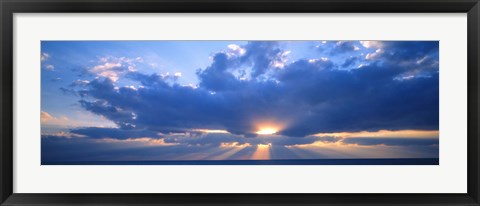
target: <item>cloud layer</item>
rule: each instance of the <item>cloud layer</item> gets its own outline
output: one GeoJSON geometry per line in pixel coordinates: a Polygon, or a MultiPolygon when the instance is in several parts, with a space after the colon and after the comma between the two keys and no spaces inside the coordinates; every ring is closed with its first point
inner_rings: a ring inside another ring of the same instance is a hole
{"type": "MultiPolygon", "coordinates": [[[[233,134],[240,134],[249,137],[254,136],[260,122],[267,122],[282,125],[279,134],[295,137],[302,137],[321,132],[394,130],[413,129],[438,130],[438,42],[375,42],[376,50],[366,55],[370,57],[361,68],[349,69],[338,69],[350,64],[337,65],[325,58],[313,59],[301,59],[284,65],[280,68],[274,66],[282,60],[284,52],[275,42],[252,42],[246,45],[234,47],[229,51],[214,54],[212,63],[209,67],[196,71],[200,82],[198,87],[183,86],[172,82],[175,76],[166,76],[155,74],[148,75],[129,70],[124,77],[137,83],[136,87],[132,86],[119,87],[115,84],[116,78],[98,78],[86,83],[82,95],[86,97],[78,102],[87,110],[106,117],[124,129],[132,128],[162,133],[177,132],[184,132],[194,128],[226,130],[233,134]],[[240,49],[244,52],[234,52],[240,49]]],[[[346,43],[336,44],[331,53],[354,52],[356,47],[346,43]]]]}
{"type": "MultiPolygon", "coordinates": [[[[407,137],[395,134],[415,134],[417,130],[434,131],[439,130],[439,92],[438,41],[338,41],[314,42],[306,58],[299,57],[285,46],[289,42],[253,41],[243,45],[231,44],[222,51],[212,53],[210,65],[200,69],[190,68],[199,81],[188,85],[179,83],[182,73],[143,72],[135,68],[144,61],[142,57],[100,57],[96,65],[84,69],[82,76],[61,89],[65,95],[76,98],[81,108],[114,123],[115,127],[104,128],[87,126],[75,128],[61,135],[43,135],[42,152],[51,159],[57,158],[53,152],[43,151],[54,148],[91,148],[101,155],[115,155],[104,150],[98,145],[109,144],[120,146],[115,151],[123,151],[123,155],[140,155],[133,145],[123,148],[123,144],[138,144],[151,146],[163,151],[164,155],[149,149],[143,150],[148,154],[166,159],[188,154],[197,154],[214,151],[224,158],[244,158],[251,155],[264,145],[274,148],[272,155],[279,157],[300,158],[308,153],[313,157],[342,157],[341,151],[334,154],[309,152],[313,147],[331,151],[321,145],[361,149],[384,148],[395,148],[403,152],[387,154],[380,149],[376,157],[383,155],[392,157],[417,155],[421,157],[438,156],[438,131],[432,135],[407,137]],[[390,136],[377,137],[369,135],[381,130],[409,132],[387,132],[390,136]],[[358,134],[359,131],[368,136],[336,136],[335,133],[358,134]],[[271,129],[275,135],[258,135],[261,129],[271,129]],[[408,152],[408,148],[424,149],[425,153],[408,152]],[[76,141],[78,146],[64,146],[69,141],[76,141]],[[63,137],[82,137],[67,139],[63,137]],[[308,150],[299,151],[300,147],[308,150]],[[230,153],[224,149],[229,147],[230,153]]],[[[42,122],[53,122],[55,118],[42,111],[42,122]]],[[[44,61],[51,57],[45,53],[41,56],[44,61]]],[[[74,159],[83,157],[77,153],[74,159]]]]}

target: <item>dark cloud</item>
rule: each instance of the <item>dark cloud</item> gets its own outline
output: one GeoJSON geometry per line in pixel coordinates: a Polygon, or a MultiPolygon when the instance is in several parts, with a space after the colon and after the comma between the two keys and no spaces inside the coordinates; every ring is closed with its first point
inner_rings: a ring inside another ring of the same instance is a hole
{"type": "Polygon", "coordinates": [[[283,51],[278,47],[278,43],[274,41],[267,41],[263,42],[251,42],[245,46],[246,52],[245,56],[240,57],[242,63],[249,62],[252,66],[252,77],[256,77],[264,73],[271,67],[271,63],[275,61],[280,59],[283,51]]]}
{"type": "Polygon", "coordinates": [[[358,42],[356,41],[340,41],[336,42],[333,48],[335,48],[332,50],[334,50],[333,54],[335,54],[339,52],[343,53],[348,52],[352,52],[356,50],[358,50],[358,42]]]}
{"type": "Polygon", "coordinates": [[[108,128],[88,127],[90,128],[86,128],[72,129],[70,132],[75,134],[82,135],[86,136],[90,138],[101,139],[105,138],[122,139],[149,137],[154,138],[158,136],[156,132],[146,130],[126,129],[108,128]]]}
{"type": "Polygon", "coordinates": [[[200,145],[219,146],[223,143],[229,143],[248,144],[252,145],[265,144],[270,144],[273,146],[285,146],[298,145],[311,144],[317,141],[328,142],[333,142],[340,141],[342,138],[334,137],[319,137],[309,136],[304,138],[300,138],[284,136],[277,135],[271,136],[264,136],[257,138],[246,138],[242,136],[238,135],[224,134],[215,134],[191,135],[190,134],[177,136],[173,135],[168,135],[164,137],[165,143],[178,143],[184,145],[196,146],[200,145]]]}
{"type": "Polygon", "coordinates": [[[245,86],[245,82],[240,81],[233,73],[236,69],[242,76],[246,75],[245,67],[248,67],[250,71],[250,78],[255,79],[264,74],[270,69],[272,69],[274,62],[282,62],[283,54],[283,50],[280,49],[278,43],[273,41],[268,41],[264,42],[253,42],[237,49],[245,49],[245,54],[231,54],[222,52],[214,55],[212,64],[204,70],[199,70],[197,74],[200,80],[200,86],[206,89],[215,91],[236,90],[240,90],[245,86]]]}
{"type": "Polygon", "coordinates": [[[62,93],[66,95],[72,95],[77,96],[77,91],[73,90],[74,89],[69,89],[61,87],[62,88],[59,88],[62,93]]]}
{"type": "MultiPolygon", "coordinates": [[[[373,131],[384,129],[394,130],[407,129],[415,129],[434,130],[438,129],[438,75],[427,78],[415,78],[403,81],[392,80],[404,69],[389,65],[388,70],[384,66],[370,65],[351,71],[332,70],[322,71],[297,79],[286,81],[285,84],[292,84],[291,88],[296,89],[291,93],[296,94],[295,98],[301,98],[303,105],[308,105],[308,115],[303,115],[281,133],[286,135],[301,136],[319,132],[354,131],[360,131],[364,130],[373,131]]],[[[303,72],[287,68],[285,76],[289,78],[303,72]]]]}
{"type": "Polygon", "coordinates": [[[438,145],[439,143],[439,139],[437,138],[363,138],[357,137],[359,138],[347,138],[343,140],[343,142],[348,144],[369,145],[377,145],[398,146],[419,146],[438,145]]]}
{"type": "Polygon", "coordinates": [[[439,45],[438,41],[386,41],[378,44],[372,49],[378,49],[366,56],[371,55],[371,59],[387,65],[396,65],[402,68],[403,72],[398,74],[397,78],[409,78],[413,76],[424,77],[429,77],[438,73],[439,53],[439,45]]]}
{"type": "Polygon", "coordinates": [[[348,68],[352,66],[358,61],[358,57],[357,56],[354,56],[347,58],[341,66],[341,67],[346,68],[348,68]]]}
{"type": "MultiPolygon", "coordinates": [[[[438,42],[384,42],[381,53],[368,61],[361,69],[339,70],[332,61],[325,59],[310,60],[302,59],[285,65],[282,69],[272,67],[274,61],[282,61],[284,51],[276,42],[253,42],[241,47],[247,52],[233,55],[225,52],[215,54],[211,65],[197,72],[200,82],[198,88],[182,86],[164,76],[155,74],[147,75],[136,72],[130,72],[125,76],[143,86],[137,88],[117,87],[114,82],[106,78],[94,79],[84,86],[84,99],[80,100],[81,106],[91,112],[101,115],[114,122],[121,128],[117,131],[128,133],[132,130],[147,131],[153,133],[186,132],[194,128],[226,130],[233,134],[245,137],[254,137],[257,127],[256,123],[261,120],[285,123],[279,134],[291,137],[303,137],[320,132],[393,130],[408,129],[438,129],[438,47],[438,42]],[[234,73],[249,67],[248,79],[240,79],[234,73]]],[[[337,50],[345,52],[354,49],[358,42],[335,43],[337,50]]],[[[343,64],[352,65],[354,60],[347,59],[343,64]]]]}
{"type": "Polygon", "coordinates": [[[382,43],[382,49],[385,51],[378,57],[385,61],[394,63],[402,63],[412,61],[416,61],[421,59],[425,57],[430,57],[436,59],[438,63],[438,53],[439,45],[438,41],[386,41],[382,43]]]}
{"type": "Polygon", "coordinates": [[[231,72],[227,70],[230,63],[226,54],[224,53],[219,53],[214,56],[213,60],[213,64],[204,70],[201,70],[197,72],[198,77],[201,79],[200,86],[207,89],[215,91],[236,90],[241,88],[242,84],[231,72]]]}
{"type": "Polygon", "coordinates": [[[358,41],[327,41],[322,43],[317,46],[318,51],[319,51],[325,54],[334,55],[344,54],[353,52],[359,50],[360,44],[358,41]]]}

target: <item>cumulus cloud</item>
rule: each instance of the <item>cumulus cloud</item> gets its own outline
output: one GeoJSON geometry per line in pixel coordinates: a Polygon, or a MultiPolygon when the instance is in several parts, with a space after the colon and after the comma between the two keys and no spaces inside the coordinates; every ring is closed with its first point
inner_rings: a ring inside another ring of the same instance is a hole
{"type": "Polygon", "coordinates": [[[363,47],[368,48],[374,48],[379,49],[377,48],[382,48],[383,44],[382,41],[360,41],[360,43],[363,47]]]}
{"type": "Polygon", "coordinates": [[[137,62],[143,62],[143,58],[139,57],[134,58],[120,57],[119,58],[115,57],[101,57],[98,64],[89,69],[89,72],[93,73],[98,77],[102,77],[107,78],[115,82],[119,80],[120,76],[130,71],[136,71],[135,67],[137,62]]]}
{"type": "Polygon", "coordinates": [[[47,112],[43,111],[41,111],[41,123],[44,124],[62,124],[62,125],[66,123],[69,119],[68,118],[64,116],[56,117],[53,116],[47,112]]]}
{"type": "MultiPolygon", "coordinates": [[[[99,128],[102,127],[115,127],[116,125],[109,121],[95,115],[89,114],[90,113],[85,114],[81,114],[80,117],[74,118],[70,118],[65,115],[53,115],[45,111],[41,111],[40,120],[43,127],[47,128],[51,127],[58,128],[73,128],[91,126],[95,126],[99,128]]],[[[42,131],[43,133],[43,128],[42,131]]]]}
{"type": "Polygon", "coordinates": [[[230,44],[229,46],[228,44],[227,56],[232,57],[238,56],[242,56],[246,53],[246,49],[238,45],[234,44],[230,44]]]}
{"type": "Polygon", "coordinates": [[[46,65],[45,68],[46,70],[53,71],[55,69],[54,65],[46,65]]]}
{"type": "Polygon", "coordinates": [[[51,82],[56,82],[64,80],[63,79],[59,77],[54,78],[50,79],[51,82]]]}
{"type": "Polygon", "coordinates": [[[50,54],[46,53],[41,53],[41,61],[45,61],[49,59],[50,58],[50,54]]]}
{"type": "Polygon", "coordinates": [[[108,138],[117,139],[121,139],[123,140],[132,138],[151,137],[155,138],[156,136],[157,138],[157,133],[152,131],[144,130],[125,129],[109,128],[88,127],[86,128],[72,129],[71,132],[75,134],[89,136],[87,137],[98,139],[104,139],[108,138]]]}
{"type": "MultiPolygon", "coordinates": [[[[359,61],[365,61],[359,54],[346,59],[339,65],[328,58],[304,59],[288,62],[288,51],[284,50],[278,42],[251,42],[245,45],[230,45],[226,51],[214,54],[211,65],[196,72],[199,82],[197,87],[183,86],[171,81],[172,78],[180,78],[180,74],[169,75],[145,74],[128,69],[124,65],[138,61],[126,59],[115,61],[105,59],[90,71],[102,78],[73,83],[80,87],[84,98],[79,101],[80,105],[88,111],[105,117],[118,125],[119,129],[104,130],[86,129],[73,131],[79,134],[100,138],[109,137],[121,139],[150,136],[160,133],[183,133],[196,129],[206,129],[225,130],[234,135],[245,137],[255,137],[259,122],[273,122],[281,126],[277,134],[289,138],[295,138],[310,142],[309,135],[324,132],[395,130],[409,129],[438,130],[438,42],[359,42],[348,41],[332,43],[335,52],[355,52],[362,47],[370,52],[383,51],[373,58],[369,58],[360,69],[340,70],[339,67],[349,67],[359,61]],[[117,84],[119,74],[141,86],[138,87],[122,86],[117,84]],[[415,76],[405,81],[397,81],[407,74],[415,76]]],[[[249,143],[238,139],[234,139],[230,142],[249,143]]]]}
{"type": "Polygon", "coordinates": [[[74,87],[77,86],[84,86],[88,84],[89,83],[91,82],[88,80],[81,80],[79,79],[75,81],[73,82],[72,82],[70,86],[74,87]]]}
{"type": "Polygon", "coordinates": [[[335,44],[334,49],[333,47],[334,53],[341,52],[350,52],[359,50],[358,43],[354,41],[337,41],[335,44]]]}
{"type": "Polygon", "coordinates": [[[361,44],[357,41],[323,41],[318,45],[315,47],[321,52],[323,52],[330,55],[336,55],[349,53],[354,52],[360,50],[360,48],[361,44]]]}
{"type": "Polygon", "coordinates": [[[48,132],[42,133],[42,138],[64,138],[68,139],[73,138],[84,138],[88,136],[86,136],[77,134],[63,131],[56,131],[58,132],[50,133],[46,133],[48,132]]]}

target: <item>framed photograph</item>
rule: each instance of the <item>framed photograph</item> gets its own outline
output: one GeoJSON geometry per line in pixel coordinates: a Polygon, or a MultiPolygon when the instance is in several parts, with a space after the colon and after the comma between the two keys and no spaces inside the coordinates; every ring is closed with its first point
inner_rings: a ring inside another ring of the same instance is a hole
{"type": "Polygon", "coordinates": [[[287,0],[230,1],[204,0],[147,0],[143,1],[117,0],[67,1],[61,0],[1,0],[1,122],[0,183],[1,205],[379,205],[479,205],[479,132],[478,128],[479,48],[479,5],[477,0],[388,1],[350,0],[332,2],[320,0],[297,1],[287,0]]]}

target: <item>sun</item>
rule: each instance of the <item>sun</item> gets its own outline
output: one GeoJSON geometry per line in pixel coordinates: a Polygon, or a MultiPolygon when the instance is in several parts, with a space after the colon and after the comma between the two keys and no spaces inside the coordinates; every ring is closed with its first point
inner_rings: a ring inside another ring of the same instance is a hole
{"type": "Polygon", "coordinates": [[[278,132],[278,129],[272,128],[261,128],[260,130],[256,132],[256,134],[261,135],[270,135],[274,134],[278,132]]]}

